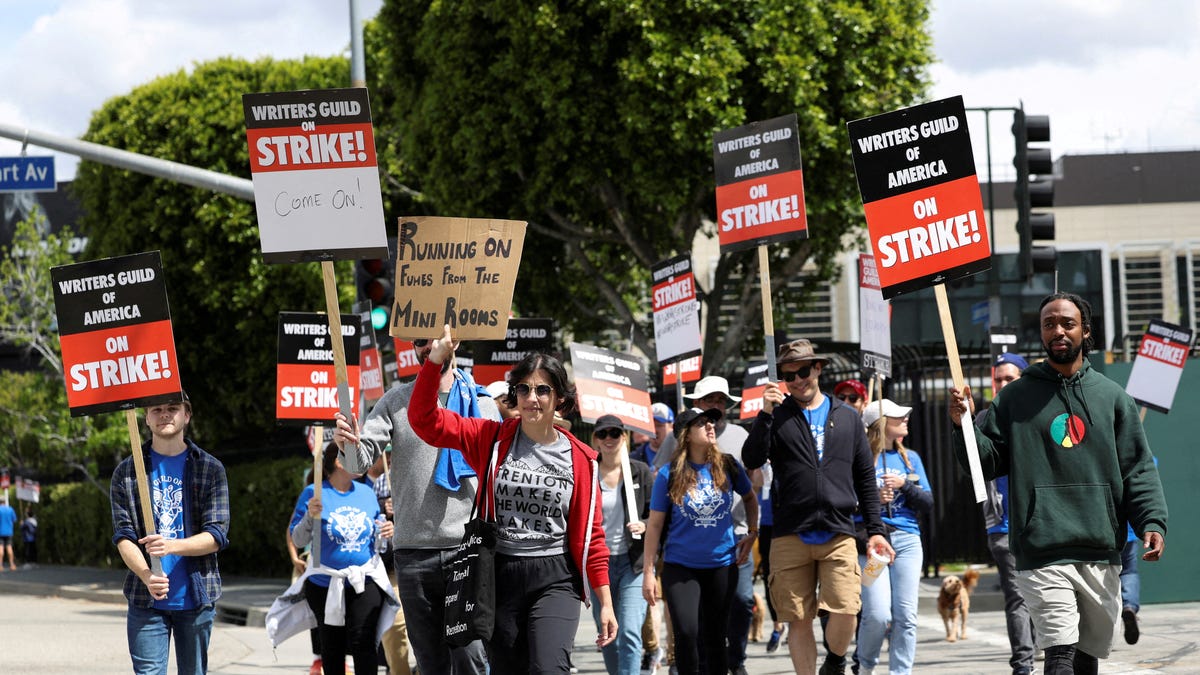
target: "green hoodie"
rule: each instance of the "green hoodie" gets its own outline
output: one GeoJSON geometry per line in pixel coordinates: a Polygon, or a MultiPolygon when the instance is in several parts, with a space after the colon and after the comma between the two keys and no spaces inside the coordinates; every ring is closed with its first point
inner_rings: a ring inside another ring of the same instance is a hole
{"type": "MultiPolygon", "coordinates": [[[[1152,530],[1165,535],[1167,510],[1159,478],[1134,400],[1114,382],[1098,372],[1084,359],[1081,369],[1067,379],[1045,362],[1031,365],[994,400],[990,413],[976,432],[983,475],[987,479],[1009,475],[1010,547],[1020,571],[1061,563],[1102,562],[1119,565],[1128,521],[1140,538],[1152,530]]],[[[956,429],[954,448],[961,466],[967,467],[966,451],[961,429],[956,429]]]]}

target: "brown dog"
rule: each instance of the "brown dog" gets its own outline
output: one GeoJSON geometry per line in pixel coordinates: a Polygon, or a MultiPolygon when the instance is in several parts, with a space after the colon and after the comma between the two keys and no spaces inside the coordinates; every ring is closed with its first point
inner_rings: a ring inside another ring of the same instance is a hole
{"type": "Polygon", "coordinates": [[[762,642],[764,633],[764,620],[768,613],[768,609],[765,599],[759,593],[754,593],[753,597],[755,605],[752,614],[752,620],[749,632],[748,637],[751,642],[762,642]]]}
{"type": "Polygon", "coordinates": [[[967,638],[966,625],[969,613],[970,603],[970,594],[978,582],[979,574],[976,570],[968,569],[961,578],[951,575],[944,578],[937,603],[939,613],[943,619],[946,630],[946,640],[952,642],[967,638]]]}

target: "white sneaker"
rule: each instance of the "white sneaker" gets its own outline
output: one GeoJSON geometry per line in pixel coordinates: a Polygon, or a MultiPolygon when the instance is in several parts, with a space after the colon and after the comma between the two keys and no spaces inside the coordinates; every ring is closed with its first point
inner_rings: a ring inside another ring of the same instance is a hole
{"type": "Polygon", "coordinates": [[[650,675],[656,675],[666,656],[665,648],[660,646],[651,658],[649,671],[650,675]]]}

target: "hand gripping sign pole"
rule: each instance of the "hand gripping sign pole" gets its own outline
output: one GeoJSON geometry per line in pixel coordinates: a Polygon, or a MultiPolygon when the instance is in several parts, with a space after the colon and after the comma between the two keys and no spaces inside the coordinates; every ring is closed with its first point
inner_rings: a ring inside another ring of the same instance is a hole
{"type": "MultiPolygon", "coordinates": [[[[146,468],[141,446],[142,445],[136,412],[131,409],[125,411],[131,449],[135,470],[135,478],[137,483],[145,534],[149,536],[157,533],[148,483],[146,468]]],[[[161,558],[150,556],[151,573],[155,576],[163,576],[161,558]]]]}
{"type": "MultiPolygon", "coordinates": [[[[963,391],[965,383],[946,291],[944,285],[939,283],[934,286],[941,324],[947,351],[947,356],[955,389],[963,391]]],[[[963,417],[961,425],[967,450],[968,465],[975,498],[977,503],[984,501],[986,496],[977,443],[974,430],[972,402],[968,396],[965,401],[967,412],[963,417]]]]}

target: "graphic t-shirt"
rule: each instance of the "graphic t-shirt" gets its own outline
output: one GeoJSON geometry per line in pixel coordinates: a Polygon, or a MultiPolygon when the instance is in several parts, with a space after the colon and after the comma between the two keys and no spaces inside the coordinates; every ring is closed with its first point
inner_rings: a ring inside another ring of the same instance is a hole
{"type": "Polygon", "coordinates": [[[651,496],[651,510],[668,513],[669,523],[665,532],[664,561],[695,569],[713,569],[734,564],[736,544],[732,511],[733,493],[744,494],[753,489],[742,463],[733,460],[734,471],[729,477],[732,489],[721,490],[714,484],[710,464],[690,464],[697,472],[697,484],[684,496],[682,505],[672,502],[669,494],[670,466],[658,470],[651,496]]]}
{"type": "Polygon", "coordinates": [[[570,442],[561,434],[549,445],[536,444],[522,432],[518,432],[509,452],[497,470],[494,489],[497,519],[499,526],[497,552],[508,555],[529,557],[558,555],[564,553],[568,510],[573,493],[573,472],[570,442]]]}
{"type": "MultiPolygon", "coordinates": [[[[322,519],[320,525],[320,565],[334,569],[342,569],[368,563],[375,553],[376,519],[380,512],[373,488],[357,480],[352,482],[350,491],[342,492],[332,487],[328,481],[322,482],[322,519]]],[[[314,491],[311,484],[304,488],[297,502],[289,530],[294,529],[306,513],[314,491]]],[[[328,587],[330,579],[329,575],[313,575],[308,578],[316,585],[328,587]]]]}
{"type": "MultiPolygon", "coordinates": [[[[151,450],[150,482],[156,531],[165,539],[182,539],[188,536],[185,526],[186,494],[184,487],[184,477],[187,452],[172,456],[163,455],[151,450]]],[[[161,558],[163,573],[169,578],[169,590],[166,599],[153,601],[154,608],[161,610],[187,610],[196,607],[190,592],[188,564],[184,556],[166,555],[161,558]]]]}

